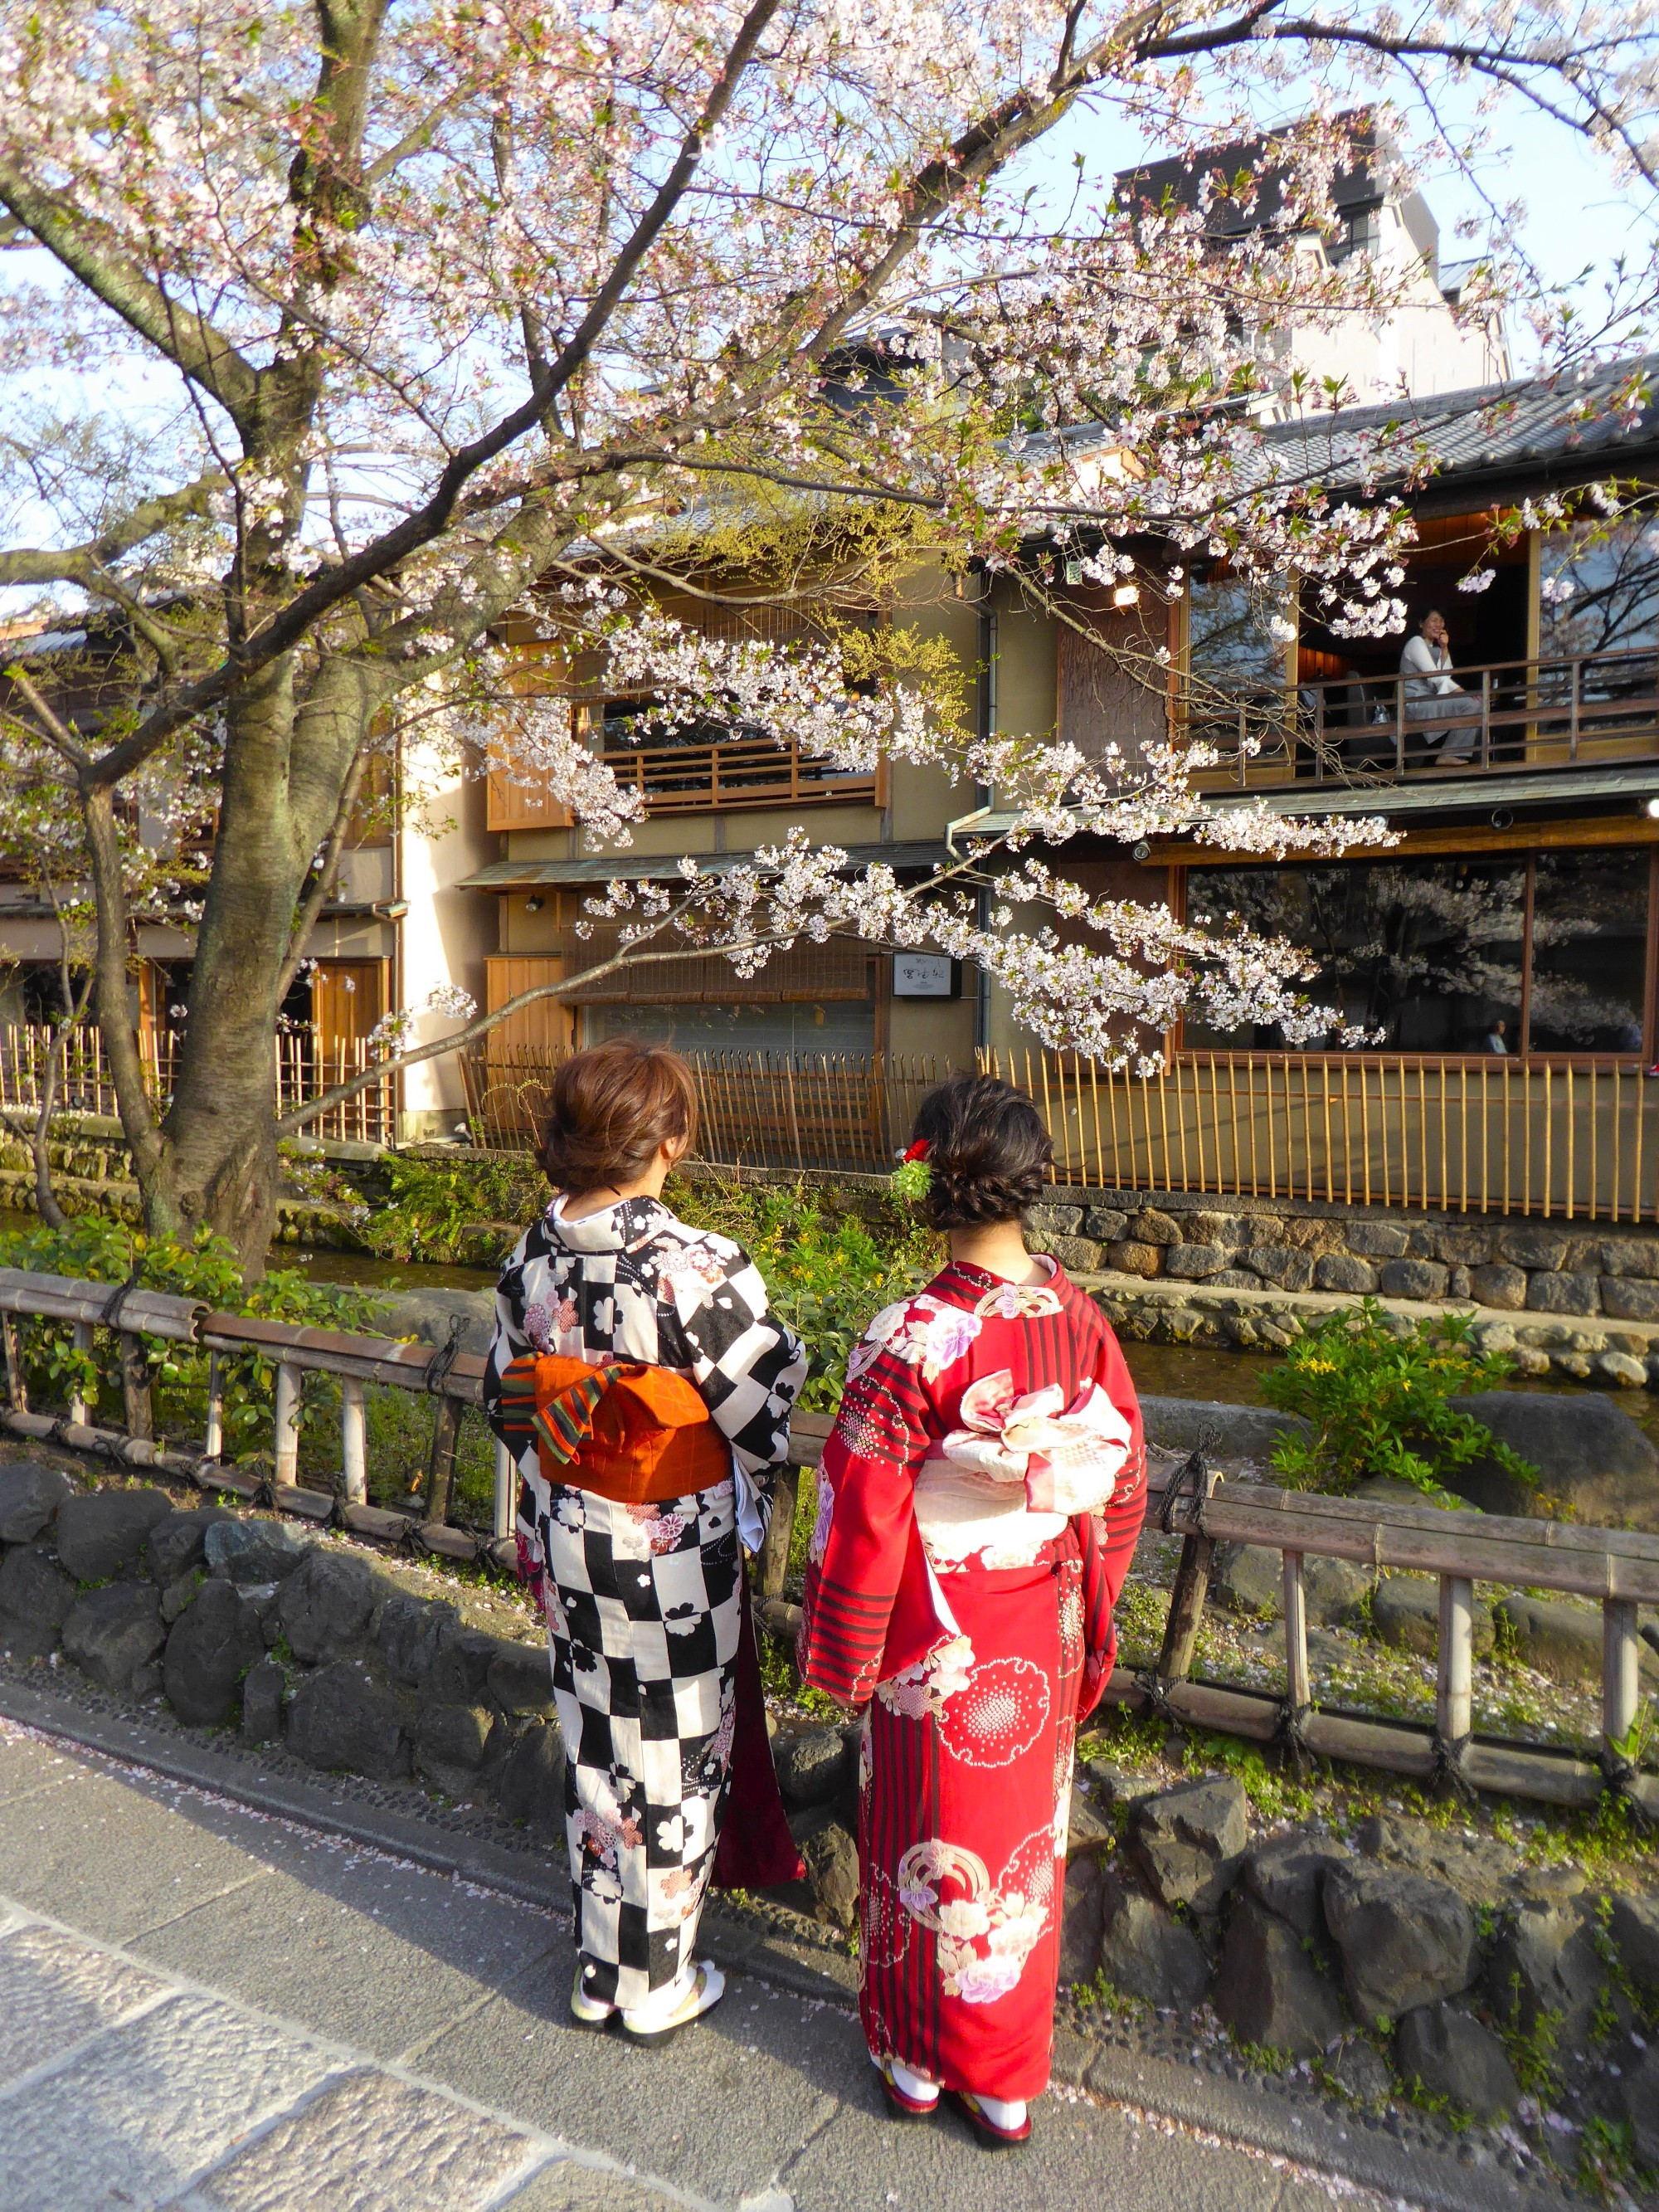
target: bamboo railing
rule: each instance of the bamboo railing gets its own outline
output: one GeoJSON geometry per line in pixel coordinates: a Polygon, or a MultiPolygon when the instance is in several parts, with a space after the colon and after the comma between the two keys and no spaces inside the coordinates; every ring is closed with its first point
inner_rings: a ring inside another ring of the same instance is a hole
{"type": "Polygon", "coordinates": [[[994,1051],[981,1057],[987,1068],[1030,1091],[1054,1138],[1055,1180],[1087,1188],[1183,1191],[1474,1213],[1632,1222],[1659,1218],[1659,1085],[1630,1060],[1469,1060],[1406,1055],[1175,1053],[1164,1071],[1148,1078],[1114,1072],[1072,1056],[994,1051]]]}
{"type": "MultiPolygon", "coordinates": [[[[374,1062],[367,1038],[341,1039],[326,1046],[308,1032],[278,1036],[273,1078],[276,1111],[283,1115],[335,1085],[366,1072],[374,1062]]],[[[92,1025],[72,1031],[65,1049],[56,1101],[60,1112],[113,1117],[118,1112],[114,1082],[100,1030],[92,1025]]],[[[396,1137],[395,1079],[386,1074],[308,1124],[309,1134],[336,1139],[392,1144],[396,1137]]],[[[52,1033],[42,1025],[0,1026],[0,1106],[39,1109],[52,1033]]],[[[146,1089],[159,1106],[165,1106],[173,1093],[182,1045],[178,1032],[143,1030],[138,1037],[146,1089]]]]}
{"type": "MultiPolygon", "coordinates": [[[[1426,1780],[1445,1773],[1462,1786],[1582,1807],[1611,1787],[1659,1816],[1659,1776],[1639,1768],[1642,1711],[1638,1607],[1659,1604],[1659,1535],[1221,1483],[1198,1452],[1175,1474],[1153,1480],[1150,1503],[1164,1530],[1183,1537],[1162,1653],[1144,1675],[1116,1669],[1105,1692],[1109,1702],[1155,1707],[1189,1723],[1426,1780]],[[1600,1601],[1603,1625],[1601,1727],[1598,1759],[1477,1735],[1473,1731],[1473,1620],[1475,1584],[1565,1592],[1600,1601]],[[1316,1705],[1311,1694],[1302,1581],[1307,1557],[1336,1558],[1437,1576],[1440,1591],[1437,1702],[1432,1728],[1316,1705]],[[1219,1540],[1273,1547],[1282,1559],[1287,1687],[1282,1698],[1190,1679],[1214,1543],[1219,1540]]],[[[333,1521],[369,1540],[510,1567],[516,1482],[509,1455],[497,1445],[491,1534],[483,1544],[448,1521],[455,1443],[463,1408],[481,1404],[485,1362],[448,1344],[438,1348],[211,1312],[191,1300],[140,1289],[0,1268],[0,1332],[8,1389],[0,1428],[317,1522],[333,1521]],[[84,1402],[56,1413],[30,1407],[16,1329],[19,1319],[69,1324],[78,1348],[90,1351],[95,1330],[113,1332],[119,1347],[125,1430],[89,1425],[84,1402]],[[435,1408],[423,1519],[368,1504],[363,1389],[368,1382],[426,1393],[435,1408]],[[210,1355],[206,1431],[198,1449],[170,1449],[151,1434],[146,1339],[206,1346],[210,1355]],[[253,1352],[272,1369],[275,1459],[268,1476],[222,1460],[223,1362],[253,1352]],[[326,1490],[299,1485],[297,1420],[304,1373],[334,1375],[342,1389],[341,1475],[326,1490]]],[[[797,1501],[797,1468],[817,1464],[828,1422],[799,1416],[759,1571],[762,1619],[775,1621],[797,1501]]]]}
{"type": "MultiPolygon", "coordinates": [[[[693,1052],[688,1054],[698,1087],[700,1157],[724,1165],[886,1173],[906,1140],[920,1100],[948,1069],[927,1056],[829,1055],[693,1052]]],[[[461,1054],[471,1118],[480,1141],[494,1148],[517,1149],[533,1146],[544,1117],[551,1079],[563,1055],[541,1048],[483,1042],[461,1054]]]]}

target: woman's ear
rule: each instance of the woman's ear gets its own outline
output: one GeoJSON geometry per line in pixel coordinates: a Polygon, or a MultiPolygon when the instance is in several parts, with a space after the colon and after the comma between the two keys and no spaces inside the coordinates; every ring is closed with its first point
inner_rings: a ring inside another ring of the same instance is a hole
{"type": "Polygon", "coordinates": [[[683,1134],[665,1139],[659,1148],[659,1154],[667,1170],[672,1171],[690,1152],[690,1139],[688,1135],[683,1134]]]}

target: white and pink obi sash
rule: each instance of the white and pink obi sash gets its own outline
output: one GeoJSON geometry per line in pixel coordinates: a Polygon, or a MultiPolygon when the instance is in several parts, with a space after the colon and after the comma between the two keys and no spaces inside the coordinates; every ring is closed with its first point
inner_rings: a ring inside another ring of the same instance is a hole
{"type": "Polygon", "coordinates": [[[1074,1514],[1099,1512],[1110,1499],[1130,1447],[1131,1425],[1097,1382],[1089,1381],[1068,1408],[1060,1384],[1017,1396],[1011,1371],[1004,1370],[971,1383],[960,1401],[961,1426],[949,1431],[915,1480],[914,1503],[918,1528],[930,1562],[952,1567],[981,1553],[988,1567],[1030,1565],[1043,1543],[1057,1537],[1074,1514]]]}

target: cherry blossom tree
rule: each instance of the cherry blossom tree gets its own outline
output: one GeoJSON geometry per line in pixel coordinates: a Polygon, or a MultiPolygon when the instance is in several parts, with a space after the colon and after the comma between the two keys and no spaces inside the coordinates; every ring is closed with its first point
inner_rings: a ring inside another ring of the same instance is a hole
{"type": "MultiPolygon", "coordinates": [[[[1085,761],[1042,731],[981,738],[963,720],[951,680],[903,626],[873,622],[897,577],[1016,569],[1038,597],[1066,570],[1105,593],[1180,592],[1192,565],[1224,556],[1243,582],[1297,578],[1335,628],[1372,633],[1396,624],[1404,516],[1264,469],[1258,427],[1267,414],[1328,404],[1259,339],[1284,323],[1387,313],[1399,273],[1314,256],[1358,104],[1389,121],[1399,161],[1473,157],[1492,101],[1519,102],[1596,140],[1635,191],[1650,185],[1655,44],[1639,1],[1449,0],[1401,9],[1374,0],[151,0],[118,10],[76,0],[0,0],[0,194],[13,276],[0,301],[7,536],[0,584],[122,627],[125,678],[71,707],[35,660],[9,666],[0,714],[8,786],[30,793],[28,834],[70,854],[95,920],[92,996],[152,1231],[221,1230],[257,1267],[272,1222],[277,1136],[270,1072],[277,1008],[335,875],[368,763],[401,729],[533,773],[598,836],[622,839],[635,805],[575,732],[564,702],[579,672],[652,691],[661,726],[723,720],[860,769],[883,753],[994,788],[1006,833],[916,886],[791,836],[737,873],[613,892],[599,908],[626,925],[604,965],[723,952],[744,973],[799,938],[848,930],[877,946],[933,946],[989,969],[1045,1042],[1120,1059],[1148,1054],[1181,1006],[1310,1034],[1331,1019],[1297,997],[1306,957],[1242,925],[1185,928],[1162,910],[1086,900],[1057,866],[1070,838],[1188,830],[1247,851],[1330,850],[1381,833],[1199,811],[1190,783],[1204,749],[1176,742],[1085,761]],[[1161,149],[1190,153],[1279,113],[1254,173],[1211,179],[1200,207],[1115,204],[1109,182],[1032,183],[1034,149],[1076,109],[1128,120],[1161,149]],[[164,1114],[148,1099],[127,996],[137,873],[188,900],[203,873],[183,1059],[164,1114]],[[661,611],[757,594],[815,615],[811,643],[768,647],[661,611]],[[1218,253],[1206,219],[1215,197],[1249,202],[1270,169],[1283,210],[1218,253]]],[[[1488,276],[1463,292],[1470,314],[1513,295],[1566,364],[1584,326],[1525,279],[1493,208],[1488,276]]],[[[478,1036],[507,1007],[431,1047],[387,1049],[394,1066],[478,1036]]],[[[1632,263],[1616,309],[1628,331],[1648,295],[1632,263]]]]}

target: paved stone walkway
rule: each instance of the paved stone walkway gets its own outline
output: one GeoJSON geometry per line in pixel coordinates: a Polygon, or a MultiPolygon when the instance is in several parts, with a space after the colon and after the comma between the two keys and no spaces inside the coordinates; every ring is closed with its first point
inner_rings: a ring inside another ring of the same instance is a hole
{"type": "Polygon", "coordinates": [[[573,2031],[564,2013],[573,1964],[568,1923],[549,1911],[137,1770],[0,1724],[0,2212],[646,2212],[669,2206],[740,2208],[740,2212],[1011,2212],[1070,2205],[1100,2212],[1324,2212],[1336,2193],[1361,2212],[1381,2212],[1382,2199],[1257,2153],[1081,2096],[1044,2100],[1033,2148],[1018,2158],[987,2158],[953,2119],[902,2129],[884,2118],[855,2024],[846,2012],[737,1975],[712,2020],[659,2053],[573,2031]]]}

